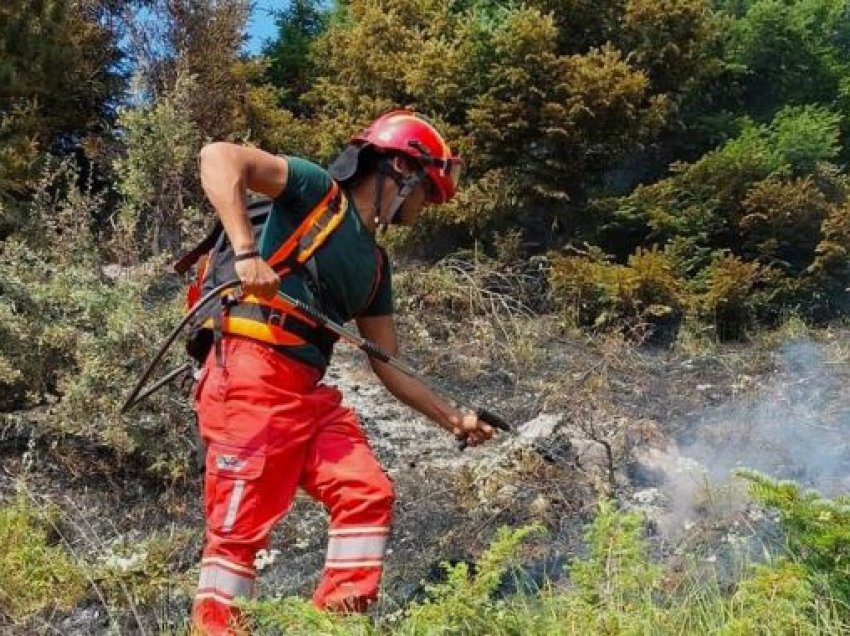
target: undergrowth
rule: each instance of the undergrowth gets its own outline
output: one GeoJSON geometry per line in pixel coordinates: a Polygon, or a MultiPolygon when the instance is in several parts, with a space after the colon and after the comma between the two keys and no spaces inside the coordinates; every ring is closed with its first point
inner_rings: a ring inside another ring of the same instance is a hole
{"type": "MultiPolygon", "coordinates": [[[[111,629],[120,631],[128,625],[143,634],[162,633],[164,625],[176,622],[166,618],[163,609],[175,602],[188,604],[198,577],[195,570],[196,554],[191,548],[197,532],[186,528],[173,528],[167,531],[156,531],[146,536],[122,536],[106,539],[103,529],[97,529],[85,511],[68,511],[53,503],[35,498],[23,481],[18,481],[14,500],[0,506],[0,633],[9,624],[27,630],[37,630],[83,604],[100,606],[99,613],[106,616],[111,629]]],[[[181,615],[175,624],[180,625],[185,617],[181,615]]]]}
{"type": "Polygon", "coordinates": [[[845,596],[850,579],[846,564],[848,541],[847,505],[843,499],[825,500],[813,494],[802,494],[796,486],[749,472],[752,493],[760,503],[777,509],[789,543],[784,554],[766,554],[763,563],[743,564],[743,577],[730,587],[721,583],[717,571],[704,567],[676,577],[649,558],[643,523],[636,513],[619,511],[611,501],[601,501],[597,515],[586,531],[587,553],[568,565],[569,584],[544,583],[537,593],[506,595],[500,591],[519,560],[523,541],[538,528],[502,529],[488,550],[473,564],[445,565],[445,581],[428,586],[428,596],[372,624],[359,617],[340,617],[316,612],[304,602],[292,598],[254,602],[246,606],[259,633],[382,634],[411,636],[474,635],[536,636],[594,634],[627,635],[722,634],[727,636],[793,634],[844,634],[850,625],[845,596]]]}
{"type": "Polygon", "coordinates": [[[81,599],[85,591],[85,576],[72,557],[59,543],[52,530],[57,510],[51,509],[37,510],[20,494],[14,501],[0,508],[0,612],[18,624],[45,609],[64,609],[72,607],[81,599]]]}
{"type": "MultiPolygon", "coordinates": [[[[535,586],[517,584],[525,574],[520,564],[530,556],[525,541],[544,532],[538,525],[499,531],[489,548],[473,563],[445,564],[442,580],[426,586],[425,596],[393,611],[389,599],[375,621],[365,616],[342,616],[317,611],[308,601],[291,597],[242,602],[256,634],[307,634],[368,636],[390,634],[409,636],[466,635],[535,636],[593,634],[722,634],[727,635],[844,634],[850,625],[848,606],[850,535],[850,509],[847,498],[825,499],[790,482],[778,482],[748,470],[743,473],[757,502],[776,510],[786,540],[785,549],[766,553],[760,563],[742,563],[738,580],[721,582],[718,564],[693,562],[683,574],[650,559],[644,526],[638,513],[619,510],[612,501],[603,500],[585,534],[586,551],[567,565],[567,577],[557,582],[545,580],[535,586]]],[[[98,597],[116,623],[121,612],[132,614],[142,625],[144,613],[169,602],[177,589],[186,590],[193,570],[175,571],[176,555],[186,546],[184,534],[155,535],[144,541],[111,548],[109,554],[93,561],[73,552],[57,529],[61,526],[57,509],[40,509],[21,496],[0,509],[0,612],[16,626],[32,625],[33,616],[73,606],[86,598],[98,597]]],[[[182,602],[188,607],[188,593],[182,602]]]]}

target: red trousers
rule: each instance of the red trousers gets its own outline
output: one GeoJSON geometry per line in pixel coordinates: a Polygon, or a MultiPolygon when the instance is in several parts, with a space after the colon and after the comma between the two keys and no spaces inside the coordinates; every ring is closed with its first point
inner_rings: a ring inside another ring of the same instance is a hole
{"type": "Polygon", "coordinates": [[[318,607],[348,611],[363,611],[377,597],[394,496],[392,485],[372,453],[354,410],[341,406],[342,395],[335,388],[318,384],[318,371],[273,351],[263,344],[248,339],[226,336],[222,344],[223,366],[218,366],[214,352],[208,359],[196,389],[196,404],[201,435],[207,445],[204,499],[207,534],[193,613],[194,628],[204,634],[234,634],[239,615],[233,599],[251,596],[255,576],[254,559],[257,551],[267,546],[269,533],[289,508],[298,485],[326,506],[331,516],[325,567],[313,600],[318,607]]]}

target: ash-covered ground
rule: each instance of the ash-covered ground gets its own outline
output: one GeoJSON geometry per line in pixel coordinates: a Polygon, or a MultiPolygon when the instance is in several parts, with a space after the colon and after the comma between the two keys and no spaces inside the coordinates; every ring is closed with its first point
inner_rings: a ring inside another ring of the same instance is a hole
{"type": "MultiPolygon", "coordinates": [[[[698,546],[706,558],[728,558],[729,546],[762,536],[760,511],[754,510],[731,475],[736,467],[750,467],[833,494],[850,490],[850,398],[845,388],[850,374],[850,330],[835,330],[769,344],[655,349],[635,347],[616,335],[590,339],[566,338],[549,326],[534,325],[537,339],[521,358],[496,338],[480,343],[473,325],[437,335],[426,331],[411,339],[410,356],[468,406],[486,406],[514,424],[519,435],[501,435],[497,442],[461,453],[447,434],[394,400],[375,380],[362,354],[341,345],[325,381],[338,386],[361,415],[375,451],[397,486],[395,521],[385,575],[383,599],[375,609],[377,620],[423,594],[423,582],[440,577],[440,563],[475,559],[501,525],[543,524],[547,532],[525,547],[527,581],[566,581],[569,560],[582,553],[582,533],[600,497],[610,496],[645,515],[654,551],[659,558],[675,559],[684,546],[698,546]]],[[[9,500],[23,470],[31,497],[62,508],[59,533],[69,549],[84,559],[108,558],[113,545],[141,542],[153,532],[188,533],[190,539],[172,561],[173,569],[186,575],[156,607],[140,607],[134,612],[107,612],[97,594],[74,612],[41,617],[22,632],[75,634],[146,632],[181,624],[191,602],[191,583],[201,546],[200,478],[174,488],[140,480],[135,473],[94,481],[72,474],[37,450],[5,447],[0,494],[9,500]]],[[[273,561],[264,567],[259,583],[259,596],[310,595],[324,558],[326,516],[322,508],[301,495],[273,536],[273,561]]]]}

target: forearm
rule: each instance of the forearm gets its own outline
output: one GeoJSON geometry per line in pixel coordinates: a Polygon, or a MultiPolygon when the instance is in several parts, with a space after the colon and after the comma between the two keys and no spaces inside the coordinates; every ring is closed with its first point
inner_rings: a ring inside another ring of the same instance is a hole
{"type": "Polygon", "coordinates": [[[447,430],[451,430],[453,426],[449,419],[458,413],[456,409],[444,399],[435,393],[422,382],[403,373],[391,367],[387,364],[375,361],[374,366],[377,374],[388,391],[405,404],[421,413],[447,430]]]}
{"type": "Polygon", "coordinates": [[[228,145],[215,143],[204,147],[200,154],[200,168],[201,184],[208,199],[218,214],[227,235],[237,253],[250,251],[255,248],[253,229],[247,214],[245,201],[247,192],[246,177],[237,162],[228,160],[228,145]]]}

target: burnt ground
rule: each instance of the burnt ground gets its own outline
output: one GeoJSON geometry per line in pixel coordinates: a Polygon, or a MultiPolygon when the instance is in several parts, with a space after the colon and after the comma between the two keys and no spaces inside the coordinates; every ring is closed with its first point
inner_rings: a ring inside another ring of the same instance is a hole
{"type": "MultiPolygon", "coordinates": [[[[637,347],[618,336],[568,337],[548,318],[523,323],[519,331],[479,324],[483,319],[472,317],[454,329],[403,321],[410,357],[466,404],[489,407],[516,426],[521,436],[502,435],[497,443],[460,453],[448,435],[398,403],[375,381],[362,354],[342,345],[325,382],[338,385],[361,414],[377,455],[396,484],[398,496],[382,601],[375,610],[378,620],[423,594],[423,581],[440,577],[440,563],[472,559],[484,549],[500,526],[541,523],[547,531],[524,548],[529,580],[565,578],[565,564],[582,553],[582,533],[600,496],[615,496],[622,505],[645,513],[655,553],[670,559],[687,543],[713,550],[709,534],[700,530],[701,520],[712,514],[715,540],[752,512],[738,495],[716,496],[736,466],[749,466],[834,492],[850,489],[850,401],[844,388],[850,375],[850,330],[839,329],[746,345],[714,346],[681,338],[671,350],[637,347]]],[[[47,449],[29,448],[7,431],[1,445],[0,498],[10,499],[22,478],[33,501],[58,505],[57,537],[82,561],[101,562],[119,546],[137,545],[155,531],[182,539],[168,558],[169,571],[186,574],[161,583],[156,603],[128,605],[105,597],[97,580],[87,601],[72,612],[41,616],[25,626],[4,626],[12,633],[152,633],[181,625],[189,606],[202,529],[199,478],[168,485],[142,478],[131,468],[96,480],[70,470],[47,449]]],[[[271,541],[279,555],[263,570],[258,591],[262,597],[311,593],[323,561],[326,516],[320,507],[301,495],[271,541]]]]}

